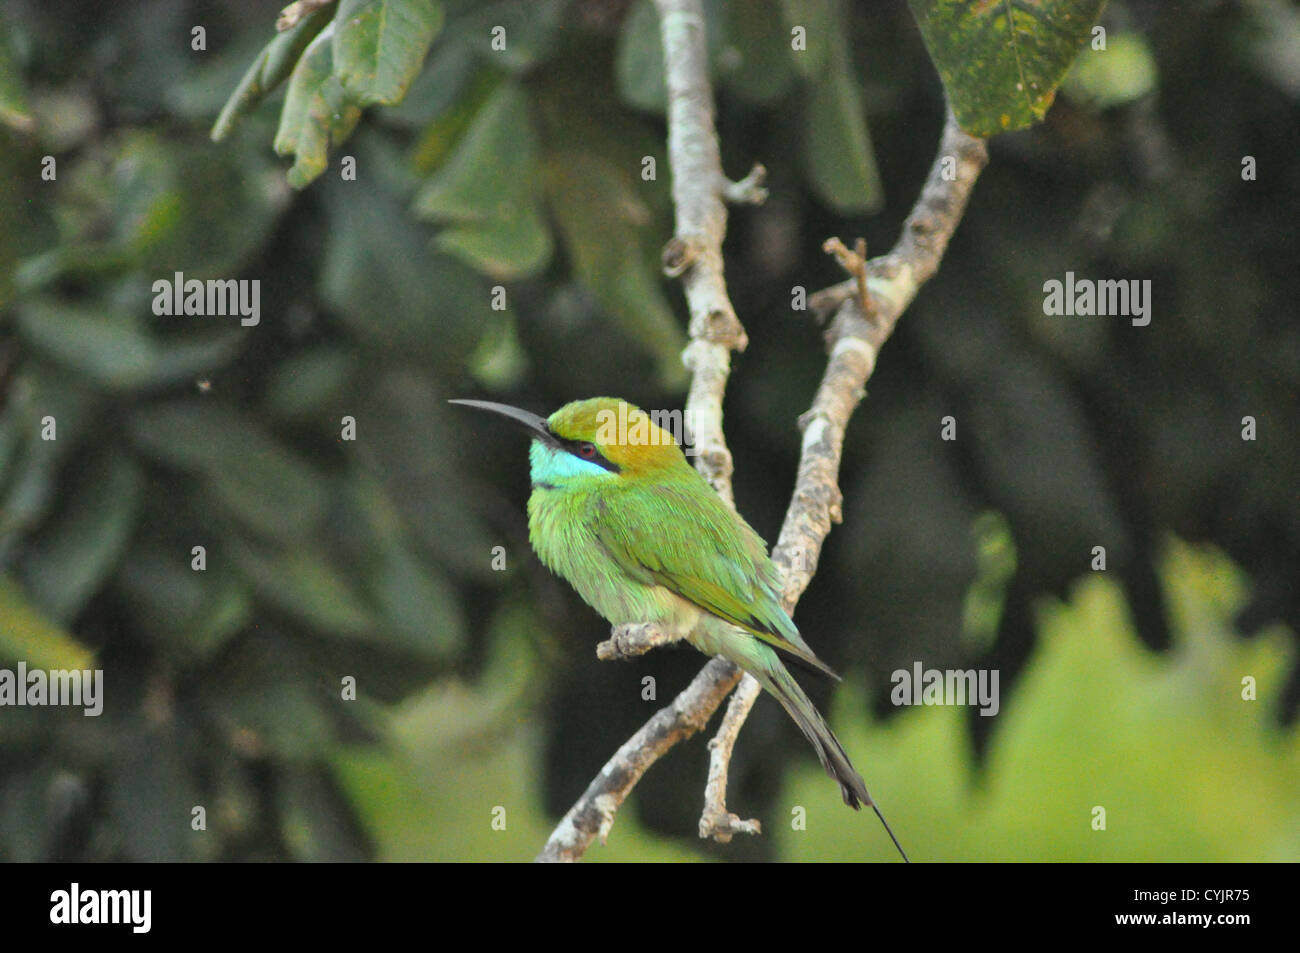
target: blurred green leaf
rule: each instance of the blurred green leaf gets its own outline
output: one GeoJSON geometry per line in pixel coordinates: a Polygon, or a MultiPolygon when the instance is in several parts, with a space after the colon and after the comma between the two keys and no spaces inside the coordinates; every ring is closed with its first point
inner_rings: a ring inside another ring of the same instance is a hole
{"type": "Polygon", "coordinates": [[[383,104],[392,105],[400,101],[423,65],[426,53],[442,24],[443,16],[441,5],[431,0],[341,0],[334,20],[333,57],[335,74],[349,95],[361,105],[383,104]]]}
{"type": "Polygon", "coordinates": [[[30,538],[15,571],[35,603],[60,623],[70,623],[116,565],[135,526],[144,479],[137,464],[123,451],[112,449],[98,452],[63,494],[63,502],[55,517],[30,538]]]}
{"type": "Polygon", "coordinates": [[[0,657],[14,661],[24,660],[30,668],[75,670],[92,668],[94,653],[50,620],[36,608],[23,588],[11,576],[0,574],[0,657]]]}
{"type": "Polygon", "coordinates": [[[34,124],[27,102],[23,82],[13,56],[10,40],[10,30],[3,20],[0,20],[0,123],[8,126],[13,130],[24,133],[31,132],[34,124]]]}
{"type": "Polygon", "coordinates": [[[300,541],[320,523],[328,502],[329,486],[324,477],[255,424],[223,406],[189,399],[137,409],[128,421],[128,430],[139,447],[173,466],[203,472],[205,486],[227,511],[253,532],[284,541],[300,541]]]}
{"type": "Polygon", "coordinates": [[[359,849],[350,829],[356,824],[348,805],[329,774],[323,769],[290,764],[281,771],[276,786],[276,794],[281,830],[286,844],[295,859],[304,862],[347,862],[367,859],[359,849]]]}
{"type": "Polygon", "coordinates": [[[415,209],[420,216],[454,223],[438,235],[437,246],[496,279],[506,280],[534,274],[545,265],[551,254],[551,235],[537,207],[537,142],[529,114],[529,102],[518,87],[508,82],[485,104],[451,156],[416,196],[415,209]]]}
{"type": "Polygon", "coordinates": [[[790,32],[785,26],[780,0],[751,0],[743,4],[724,5],[724,32],[726,45],[720,58],[724,65],[734,59],[735,65],[723,73],[723,80],[728,90],[745,99],[759,103],[771,103],[788,92],[795,77],[790,32]]]}
{"type": "Polygon", "coordinates": [[[173,658],[183,663],[198,664],[209,659],[251,620],[253,609],[252,600],[233,572],[223,562],[220,547],[205,537],[209,558],[205,571],[195,571],[191,565],[191,548],[180,541],[169,548],[152,541],[132,548],[120,564],[118,575],[119,590],[135,615],[141,630],[173,658]]]}
{"type": "Polygon", "coordinates": [[[306,17],[290,29],[280,33],[264,47],[227,101],[211,130],[210,136],[213,141],[220,141],[226,138],[238,119],[252,110],[272,91],[286,79],[311,42],[333,17],[334,4],[327,4],[306,17]]]}
{"type": "Polygon", "coordinates": [[[460,14],[449,21],[444,41],[468,44],[495,67],[521,73],[535,66],[552,52],[563,26],[569,0],[531,0],[523,4],[515,0],[474,0],[469,4],[462,4],[460,14]]]}
{"type": "Polygon", "coordinates": [[[465,503],[479,499],[465,468],[464,441],[460,439],[454,409],[444,401],[445,395],[425,375],[392,367],[364,393],[358,417],[366,421],[366,439],[357,441],[358,472],[349,479],[353,485],[363,485],[368,478],[377,480],[400,513],[402,521],[422,549],[434,555],[439,563],[462,577],[491,578],[490,552],[499,535],[489,531],[479,507],[465,503]]]}
{"type": "Polygon", "coordinates": [[[284,770],[291,770],[305,762],[322,758],[329,753],[336,738],[334,721],[328,708],[331,700],[321,687],[308,684],[297,677],[264,674],[260,677],[252,676],[244,679],[219,698],[207,698],[207,704],[228,733],[250,734],[256,747],[274,753],[284,770]]]}
{"type": "Polygon", "coordinates": [[[371,609],[346,576],[321,553],[306,548],[276,552],[231,538],[225,542],[232,560],[249,586],[268,603],[323,633],[382,644],[385,640],[371,609]]]}
{"type": "Polygon", "coordinates": [[[817,77],[823,72],[830,57],[832,47],[839,42],[839,37],[844,31],[844,7],[840,0],[781,0],[786,42],[795,68],[806,78],[817,77]],[[796,47],[796,41],[801,45],[802,49],[796,47]]]}
{"type": "Polygon", "coordinates": [[[425,360],[450,373],[464,365],[491,314],[488,289],[470,267],[448,256],[430,251],[427,231],[416,226],[400,206],[376,198],[355,202],[346,183],[330,183],[331,188],[323,191],[331,215],[323,259],[321,294],[367,349],[406,354],[425,360]]]}
{"type": "Polygon", "coordinates": [[[1152,93],[1157,88],[1158,68],[1154,56],[1143,37],[1136,33],[1110,34],[1105,50],[1085,50],[1075,61],[1062,86],[1063,91],[1074,100],[1091,104],[1094,108],[1105,109],[1131,102],[1152,93]]]}
{"type": "Polygon", "coordinates": [[[860,91],[851,67],[846,39],[842,36],[831,43],[826,70],[810,80],[812,88],[807,106],[807,135],[803,141],[805,158],[811,182],[819,198],[839,214],[845,215],[878,211],[884,200],[860,91]]]}
{"type": "Polygon", "coordinates": [[[393,637],[415,653],[448,658],[464,644],[466,624],[454,591],[441,574],[414,552],[410,546],[398,511],[373,479],[365,479],[358,490],[358,501],[374,541],[366,562],[367,588],[393,637]]]}
{"type": "Polygon", "coordinates": [[[159,726],[147,725],[139,715],[117,726],[113,736],[112,757],[108,759],[107,805],[116,822],[113,828],[122,839],[120,846],[127,860],[142,862],[172,862],[193,858],[198,852],[198,841],[204,834],[191,828],[193,807],[202,803],[186,758],[195,751],[194,738],[182,737],[177,725],[159,726]]]}
{"type": "Polygon", "coordinates": [[[963,129],[973,135],[986,137],[1027,127],[1044,117],[1063,78],[1088,38],[1106,0],[1041,0],[1032,4],[988,3],[974,4],[960,0],[909,0],[909,5],[945,87],[952,109],[963,129]]]}
{"type": "Polygon", "coordinates": [[[615,60],[615,77],[620,98],[629,105],[652,113],[663,114],[666,109],[667,99],[659,18],[652,0],[637,0],[621,25],[615,60]]]}
{"type": "Polygon", "coordinates": [[[235,318],[236,328],[194,333],[174,343],[160,343],[157,337],[148,333],[144,321],[134,314],[100,309],[90,310],[47,301],[33,301],[18,310],[19,326],[26,339],[64,365],[86,374],[92,380],[112,390],[133,390],[184,381],[219,368],[235,356],[244,337],[235,318]]]}
{"type": "Polygon", "coordinates": [[[527,203],[505,210],[503,216],[484,223],[444,228],[437,237],[436,244],[439,249],[465,262],[493,279],[507,281],[535,275],[546,265],[552,254],[553,245],[550,230],[534,203],[527,203]]]}
{"type": "MultiPolygon", "coordinates": [[[[311,421],[327,408],[340,409],[339,404],[356,372],[356,354],[342,347],[321,345],[304,351],[288,358],[275,369],[266,389],[265,400],[268,411],[276,417],[311,421]]],[[[328,422],[328,429],[335,430],[338,419],[328,422]]]]}
{"type": "Polygon", "coordinates": [[[631,338],[657,359],[661,381],[669,385],[683,378],[680,353],[686,339],[665,297],[662,278],[652,256],[641,243],[651,214],[633,188],[629,175],[597,156],[578,152],[557,152],[548,157],[545,174],[550,208],[576,275],[631,338]]]}

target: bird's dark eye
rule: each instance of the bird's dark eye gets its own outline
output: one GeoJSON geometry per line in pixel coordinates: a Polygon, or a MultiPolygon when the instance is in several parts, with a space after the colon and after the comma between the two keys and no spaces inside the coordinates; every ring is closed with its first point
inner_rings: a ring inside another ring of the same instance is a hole
{"type": "Polygon", "coordinates": [[[582,442],[577,445],[578,454],[585,459],[593,459],[596,455],[596,449],[593,443],[587,442],[582,442]]]}

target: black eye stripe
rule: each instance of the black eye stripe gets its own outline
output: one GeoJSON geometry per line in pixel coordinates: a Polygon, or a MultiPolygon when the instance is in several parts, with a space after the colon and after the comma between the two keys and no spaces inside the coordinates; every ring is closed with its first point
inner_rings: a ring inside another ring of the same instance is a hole
{"type": "Polygon", "coordinates": [[[606,458],[595,445],[588,441],[575,440],[562,437],[552,431],[552,435],[560,447],[584,461],[594,463],[614,473],[621,472],[621,467],[606,458]],[[590,446],[590,454],[582,452],[590,446]]]}

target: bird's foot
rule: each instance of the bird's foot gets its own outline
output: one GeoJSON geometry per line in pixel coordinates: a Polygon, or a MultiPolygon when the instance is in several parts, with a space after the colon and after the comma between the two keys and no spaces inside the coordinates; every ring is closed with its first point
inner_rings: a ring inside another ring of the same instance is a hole
{"type": "Polygon", "coordinates": [[[678,640],[678,636],[664,629],[656,623],[636,623],[613,626],[610,638],[597,645],[597,658],[603,661],[628,659],[645,654],[656,647],[678,640]]]}

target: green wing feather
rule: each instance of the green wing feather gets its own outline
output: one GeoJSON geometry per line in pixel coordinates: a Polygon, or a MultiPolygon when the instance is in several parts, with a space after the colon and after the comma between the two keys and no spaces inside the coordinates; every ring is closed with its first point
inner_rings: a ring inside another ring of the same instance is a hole
{"type": "Polygon", "coordinates": [[[593,521],[597,540],[626,573],[645,584],[657,584],[833,678],[839,677],[813,653],[780,603],[780,575],[757,533],[722,502],[703,478],[691,470],[690,477],[649,487],[639,485],[615,506],[606,506],[598,500],[599,517],[593,521]]]}

